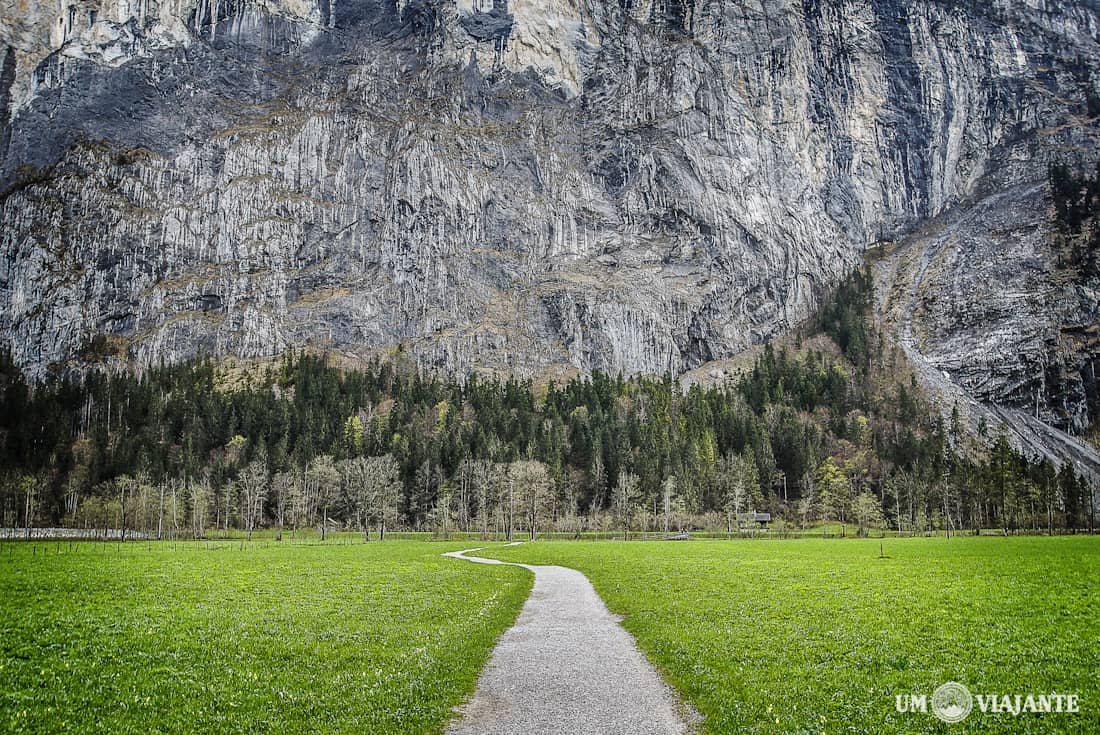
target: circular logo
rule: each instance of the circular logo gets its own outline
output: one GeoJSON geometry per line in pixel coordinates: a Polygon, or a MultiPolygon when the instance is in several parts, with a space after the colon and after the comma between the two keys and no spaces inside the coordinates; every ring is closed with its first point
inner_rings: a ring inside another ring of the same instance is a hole
{"type": "Polygon", "coordinates": [[[932,710],[934,715],[945,723],[957,723],[962,721],[970,714],[973,704],[971,693],[964,685],[956,682],[947,682],[936,689],[932,697],[932,710]]]}

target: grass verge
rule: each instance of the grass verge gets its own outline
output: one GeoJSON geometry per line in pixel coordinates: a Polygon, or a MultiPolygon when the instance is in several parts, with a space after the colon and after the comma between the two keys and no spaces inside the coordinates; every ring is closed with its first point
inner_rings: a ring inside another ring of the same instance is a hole
{"type": "Polygon", "coordinates": [[[704,730],[714,733],[1100,733],[1100,539],[1084,537],[1020,538],[888,539],[882,543],[887,558],[879,558],[880,540],[701,541],[695,542],[541,542],[480,554],[533,564],[559,564],[581,570],[667,678],[704,717],[704,730]],[[974,693],[1077,693],[1081,701],[1080,714],[993,714],[974,711],[963,723],[947,726],[930,714],[898,713],[895,695],[930,694],[945,681],[960,681],[974,693]]]}
{"type": "Polygon", "coordinates": [[[531,575],[515,567],[489,567],[440,558],[440,553],[465,545],[391,541],[356,545],[253,546],[186,544],[3,544],[0,557],[0,731],[15,733],[439,733],[452,709],[470,693],[497,637],[512,624],[531,587],[531,575]]]}

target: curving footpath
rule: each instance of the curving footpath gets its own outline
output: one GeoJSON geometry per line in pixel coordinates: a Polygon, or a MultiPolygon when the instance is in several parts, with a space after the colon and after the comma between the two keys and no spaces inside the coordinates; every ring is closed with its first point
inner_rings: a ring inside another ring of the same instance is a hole
{"type": "MultiPolygon", "coordinates": [[[[562,567],[514,564],[535,573],[534,587],[515,625],[502,635],[470,701],[446,731],[447,735],[681,735],[692,732],[669,688],[637,648],[632,637],[618,624],[583,573],[562,567]]],[[[444,555],[484,564],[508,564],[502,561],[466,556],[477,548],[444,555]]]]}

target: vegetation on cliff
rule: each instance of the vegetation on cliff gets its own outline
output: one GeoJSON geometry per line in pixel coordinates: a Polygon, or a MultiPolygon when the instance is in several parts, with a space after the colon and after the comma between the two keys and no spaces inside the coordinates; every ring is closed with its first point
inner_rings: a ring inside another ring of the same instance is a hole
{"type": "Polygon", "coordinates": [[[1096,491],[1071,471],[1019,455],[996,427],[982,427],[983,437],[966,436],[956,411],[949,419],[925,402],[897,349],[887,345],[870,318],[871,275],[858,271],[829,297],[814,321],[786,345],[765,345],[752,367],[723,386],[682,389],[672,378],[595,375],[558,385],[470,377],[462,382],[419,373],[399,359],[372,362],[359,369],[338,368],[322,355],[294,352],[231,382],[228,367],[206,359],[134,375],[96,373],[31,387],[5,360],[0,397],[4,526],[49,524],[138,529],[161,536],[201,535],[209,529],[276,527],[460,529],[509,535],[516,528],[570,532],[618,528],[736,530],[749,511],[769,511],[790,528],[833,521],[849,532],[883,526],[903,531],[1094,527],[1096,491]]]}

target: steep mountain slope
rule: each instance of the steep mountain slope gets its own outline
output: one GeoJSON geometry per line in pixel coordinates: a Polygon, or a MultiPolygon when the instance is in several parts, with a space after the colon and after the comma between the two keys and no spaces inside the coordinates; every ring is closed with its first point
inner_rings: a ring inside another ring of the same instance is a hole
{"type": "MultiPolygon", "coordinates": [[[[0,332],[20,365],[35,377],[86,361],[172,362],[202,351],[257,356],[308,343],[360,355],[398,346],[427,367],[540,375],[572,371],[678,372],[736,354],[797,322],[873,242],[899,239],[940,215],[971,223],[949,266],[920,269],[920,309],[907,309],[904,336],[919,332],[923,353],[982,401],[1041,405],[1038,417],[1077,431],[1092,421],[1084,391],[1036,392],[1031,385],[1049,366],[1037,355],[1059,325],[1095,322],[1095,291],[1071,294],[1037,263],[1049,259],[1044,182],[1049,161],[1096,157],[1100,13],[1092,2],[908,0],[358,0],[187,0],[51,5],[0,0],[2,163],[0,178],[0,332]],[[1004,216],[1032,234],[1010,238],[995,228],[1004,216]]],[[[1065,365],[1091,364],[1079,344],[1065,365]]]]}
{"type": "Polygon", "coordinates": [[[895,337],[931,395],[937,397],[946,416],[956,407],[972,428],[1006,426],[1014,444],[1032,454],[1049,457],[1058,464],[1067,459],[1083,474],[1100,479],[1100,452],[1072,434],[1085,431],[1095,420],[1100,397],[1095,378],[1100,362],[1100,282],[1092,275],[1071,279],[1060,267],[1052,245],[1044,186],[1022,185],[992,194],[963,211],[952,212],[930,222],[892,248],[875,263],[878,316],[895,337]]]}

